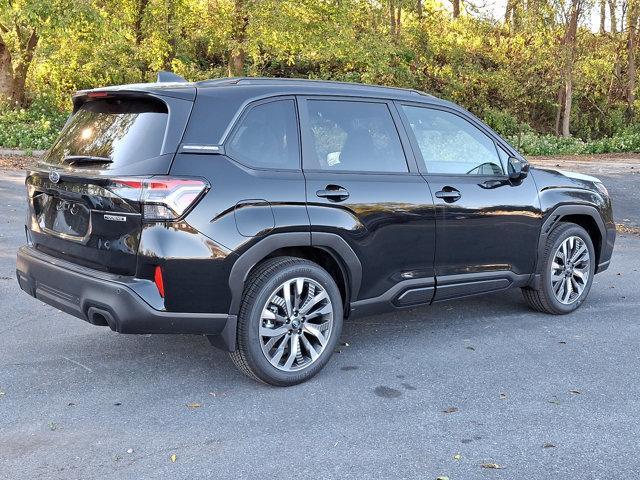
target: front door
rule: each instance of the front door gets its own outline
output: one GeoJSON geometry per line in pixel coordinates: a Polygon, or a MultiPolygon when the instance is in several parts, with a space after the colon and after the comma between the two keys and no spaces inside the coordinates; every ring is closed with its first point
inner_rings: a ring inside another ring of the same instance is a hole
{"type": "Polygon", "coordinates": [[[501,289],[526,283],[534,269],[541,222],[537,188],[531,176],[518,181],[510,181],[507,174],[509,153],[480,124],[458,113],[444,109],[412,105],[402,105],[401,109],[405,120],[414,136],[413,141],[422,158],[418,163],[433,192],[436,209],[436,251],[435,264],[437,283],[435,301],[501,289]]]}
{"type": "Polygon", "coordinates": [[[303,139],[303,163],[306,186],[308,210],[312,227],[312,244],[314,236],[324,232],[340,236],[360,259],[362,274],[359,292],[353,292],[352,301],[363,300],[368,305],[384,303],[406,306],[430,302],[433,296],[435,236],[434,209],[428,185],[417,169],[406,134],[401,127],[398,114],[393,103],[381,100],[326,97],[310,97],[299,100],[303,139]]]}

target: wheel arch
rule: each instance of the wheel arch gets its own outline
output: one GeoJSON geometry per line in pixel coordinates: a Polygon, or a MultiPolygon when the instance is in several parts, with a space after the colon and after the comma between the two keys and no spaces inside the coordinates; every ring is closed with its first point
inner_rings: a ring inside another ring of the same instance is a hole
{"type": "Polygon", "coordinates": [[[593,243],[596,256],[596,273],[603,250],[606,237],[606,230],[604,222],[598,211],[595,207],[587,205],[560,205],[551,211],[543,223],[538,245],[536,265],[536,272],[538,271],[539,263],[542,259],[545,245],[548,237],[552,230],[561,222],[577,224],[585,229],[589,235],[593,243]]]}
{"type": "Polygon", "coordinates": [[[342,237],[330,233],[289,232],[269,235],[260,240],[240,255],[231,269],[229,280],[229,285],[232,296],[229,315],[238,315],[245,283],[252,270],[265,259],[280,256],[291,256],[308,259],[317,263],[328,271],[336,281],[343,297],[344,304],[346,309],[352,299],[357,298],[360,286],[362,271],[361,263],[355,253],[342,237]]]}

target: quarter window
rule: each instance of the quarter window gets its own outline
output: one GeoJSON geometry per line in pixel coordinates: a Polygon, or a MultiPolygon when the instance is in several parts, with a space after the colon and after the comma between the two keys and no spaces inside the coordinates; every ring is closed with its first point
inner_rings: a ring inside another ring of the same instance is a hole
{"type": "Polygon", "coordinates": [[[293,100],[279,100],[257,105],[251,108],[243,118],[231,137],[226,149],[227,154],[241,163],[257,168],[286,169],[299,169],[299,146],[295,105],[293,100]]]}
{"type": "Polygon", "coordinates": [[[409,106],[405,105],[403,108],[420,149],[428,173],[439,174],[498,175],[504,175],[502,163],[493,140],[472,124],[458,115],[437,109],[409,106]]]}
{"type": "Polygon", "coordinates": [[[383,103],[333,100],[308,100],[306,104],[310,131],[306,132],[305,139],[310,143],[305,149],[305,168],[332,171],[390,172],[407,172],[408,168],[396,127],[387,105],[383,103]]]}

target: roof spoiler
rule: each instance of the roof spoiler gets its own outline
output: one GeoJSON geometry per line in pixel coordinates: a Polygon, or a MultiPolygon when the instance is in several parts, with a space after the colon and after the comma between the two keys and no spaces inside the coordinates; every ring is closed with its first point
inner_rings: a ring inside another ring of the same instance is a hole
{"type": "Polygon", "coordinates": [[[164,83],[177,82],[186,83],[187,80],[180,76],[172,72],[166,71],[159,71],[157,75],[157,83],[164,83]]]}

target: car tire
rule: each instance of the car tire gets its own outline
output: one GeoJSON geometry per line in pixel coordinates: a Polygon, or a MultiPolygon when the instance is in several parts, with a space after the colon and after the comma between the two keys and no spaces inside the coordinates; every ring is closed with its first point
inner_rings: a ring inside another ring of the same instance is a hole
{"type": "Polygon", "coordinates": [[[557,315],[570,313],[578,308],[584,301],[590,290],[595,270],[596,258],[592,240],[586,230],[580,226],[572,223],[560,223],[549,235],[538,263],[537,275],[540,279],[539,288],[526,287],[522,289],[525,300],[532,309],[542,312],[557,315]],[[564,257],[568,257],[569,261],[564,261],[564,257]]]}
{"type": "Polygon", "coordinates": [[[295,257],[275,257],[267,260],[257,266],[246,282],[238,318],[236,351],[230,353],[231,358],[238,369],[251,378],[275,386],[289,386],[301,383],[316,375],[326,364],[334,351],[341,333],[343,320],[343,304],[341,295],[336,283],[329,273],[313,262],[295,257]]]}

